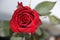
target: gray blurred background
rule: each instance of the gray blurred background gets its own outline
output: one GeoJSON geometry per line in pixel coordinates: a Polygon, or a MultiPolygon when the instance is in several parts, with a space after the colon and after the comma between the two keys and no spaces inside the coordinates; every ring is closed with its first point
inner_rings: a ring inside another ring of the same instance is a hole
{"type": "MultiPolygon", "coordinates": [[[[30,0],[29,1],[27,0],[0,0],[0,20],[10,20],[12,15],[14,11],[17,7],[17,2],[20,1],[18,2],[23,2],[24,7],[25,5],[29,5],[30,0]]],[[[34,9],[37,4],[43,1],[53,1],[51,2],[57,1],[57,2],[53,9],[51,10],[52,14],[52,15],[56,15],[59,19],[60,18],[60,14],[59,16],[60,10],[60,0],[32,0],[31,3],[31,8],[34,9]]]]}

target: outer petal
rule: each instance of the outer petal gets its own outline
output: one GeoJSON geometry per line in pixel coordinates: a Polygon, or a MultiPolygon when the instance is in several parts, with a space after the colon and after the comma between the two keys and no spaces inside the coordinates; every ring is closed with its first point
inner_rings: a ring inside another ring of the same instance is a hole
{"type": "Polygon", "coordinates": [[[31,10],[31,8],[27,6],[24,6],[25,9],[30,10],[31,10]]]}
{"type": "Polygon", "coordinates": [[[19,28],[19,31],[25,33],[34,33],[37,27],[36,26],[33,21],[29,26],[30,27],[24,28],[19,28]]]}
{"type": "Polygon", "coordinates": [[[19,32],[18,27],[19,29],[18,25],[14,19],[13,17],[10,22],[10,27],[13,32],[17,32],[18,33],[19,32]]]}
{"type": "Polygon", "coordinates": [[[27,29],[27,32],[30,33],[34,33],[37,27],[36,26],[33,21],[29,26],[31,27],[27,29]]]}
{"type": "Polygon", "coordinates": [[[42,24],[41,19],[40,21],[39,15],[37,11],[34,10],[32,11],[35,17],[34,21],[32,22],[36,23],[34,24],[38,26],[42,24]]]}

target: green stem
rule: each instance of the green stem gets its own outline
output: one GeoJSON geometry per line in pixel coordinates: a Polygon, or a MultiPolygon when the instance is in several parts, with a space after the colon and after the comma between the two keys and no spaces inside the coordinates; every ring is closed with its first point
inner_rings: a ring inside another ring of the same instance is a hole
{"type": "Polygon", "coordinates": [[[24,38],[25,36],[25,40],[30,40],[31,36],[30,32],[29,34],[25,34],[24,38]]]}

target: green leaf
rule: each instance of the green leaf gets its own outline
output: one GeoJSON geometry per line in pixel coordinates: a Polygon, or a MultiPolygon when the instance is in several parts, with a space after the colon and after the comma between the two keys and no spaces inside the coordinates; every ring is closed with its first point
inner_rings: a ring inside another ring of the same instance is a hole
{"type": "Polygon", "coordinates": [[[13,33],[11,29],[8,31],[10,32],[10,36],[14,33],[14,31],[13,33]]]}
{"type": "Polygon", "coordinates": [[[22,37],[11,37],[11,40],[23,40],[22,37]]]}
{"type": "Polygon", "coordinates": [[[43,40],[47,38],[48,38],[49,34],[42,28],[40,28],[41,31],[41,35],[37,35],[36,32],[34,35],[36,39],[37,40],[43,40]]]}
{"type": "Polygon", "coordinates": [[[24,37],[26,35],[23,33],[19,33],[20,38],[21,37],[24,37]]]}
{"type": "Polygon", "coordinates": [[[59,20],[56,16],[52,15],[53,16],[48,16],[49,18],[53,25],[54,24],[60,24],[60,18],[59,20]]]}
{"type": "Polygon", "coordinates": [[[39,13],[40,16],[45,16],[51,14],[50,10],[53,8],[56,2],[53,2],[45,1],[43,2],[38,4],[35,8],[39,13]]]}
{"type": "Polygon", "coordinates": [[[36,31],[36,34],[41,35],[41,31],[39,27],[38,27],[36,31]]]}
{"type": "Polygon", "coordinates": [[[9,21],[4,21],[3,26],[4,32],[6,36],[9,36],[10,34],[10,26],[9,28],[10,24],[9,26],[9,21]]]}

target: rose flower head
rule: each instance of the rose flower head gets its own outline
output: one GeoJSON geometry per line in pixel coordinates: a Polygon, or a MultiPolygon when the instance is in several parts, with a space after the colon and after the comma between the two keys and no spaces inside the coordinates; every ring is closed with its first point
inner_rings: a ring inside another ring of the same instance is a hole
{"type": "Polygon", "coordinates": [[[12,17],[10,21],[10,28],[13,32],[20,33],[20,32],[25,33],[34,33],[36,30],[38,26],[42,24],[41,19],[40,21],[38,12],[33,9],[31,9],[31,8],[27,6],[23,6],[21,1],[20,4],[18,1],[18,7],[17,8],[14,12],[12,17]]]}

